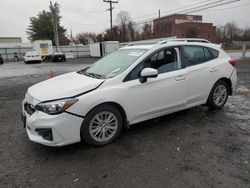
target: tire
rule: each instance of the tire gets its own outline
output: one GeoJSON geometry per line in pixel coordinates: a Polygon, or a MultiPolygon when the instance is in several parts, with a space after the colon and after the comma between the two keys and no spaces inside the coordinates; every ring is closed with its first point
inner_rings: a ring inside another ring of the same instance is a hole
{"type": "Polygon", "coordinates": [[[122,116],[118,109],[117,109],[111,105],[106,104],[97,107],[90,111],[86,117],[82,125],[81,130],[81,136],[82,140],[86,142],[88,144],[96,146],[101,146],[109,144],[115,140],[120,134],[122,130],[123,125],[122,116]],[[106,125],[105,122],[105,118],[106,120],[106,125]],[[109,121],[110,123],[107,122],[109,121]],[[91,132],[92,129],[92,134],[91,132]]]}
{"type": "Polygon", "coordinates": [[[226,82],[220,80],[216,82],[211,91],[209,95],[209,97],[207,103],[208,106],[214,109],[219,109],[223,108],[223,107],[227,101],[229,93],[229,87],[226,82]]]}

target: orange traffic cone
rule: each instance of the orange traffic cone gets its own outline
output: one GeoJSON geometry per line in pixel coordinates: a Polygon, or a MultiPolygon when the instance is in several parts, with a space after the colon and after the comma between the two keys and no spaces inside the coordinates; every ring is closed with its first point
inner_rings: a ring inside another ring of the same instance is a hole
{"type": "Polygon", "coordinates": [[[50,78],[56,77],[55,76],[55,72],[51,69],[49,74],[50,78]]]}

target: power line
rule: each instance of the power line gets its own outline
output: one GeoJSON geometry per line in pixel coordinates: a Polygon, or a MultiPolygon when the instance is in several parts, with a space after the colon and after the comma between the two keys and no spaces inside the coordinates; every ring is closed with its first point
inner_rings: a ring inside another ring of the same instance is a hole
{"type": "Polygon", "coordinates": [[[245,3],[247,4],[244,4],[236,6],[224,8],[219,9],[205,10],[206,11],[216,11],[227,10],[231,9],[238,8],[245,6],[249,6],[250,4],[250,3],[245,3]]]}
{"type": "MultiPolygon", "coordinates": [[[[204,4],[205,5],[194,6],[196,7],[185,9],[187,10],[182,10],[174,12],[173,13],[162,16],[162,17],[169,16],[180,13],[185,14],[187,14],[197,12],[204,10],[221,6],[228,4],[234,3],[239,1],[241,0],[226,0],[228,1],[222,0],[218,0],[213,2],[212,2],[204,4]]],[[[134,25],[139,25],[145,23],[151,22],[156,18],[149,18],[151,19],[147,19],[135,22],[134,25]]],[[[182,7],[181,9],[183,9],[182,7]]],[[[171,13],[171,10],[170,11],[171,13]]]]}
{"type": "MultiPolygon", "coordinates": [[[[165,11],[161,11],[161,15],[163,13],[169,13],[162,16],[162,17],[175,14],[180,12],[183,11],[191,10],[198,7],[202,7],[217,3],[225,0],[205,0],[205,1],[200,2],[188,5],[182,7],[169,10],[165,11]],[[210,2],[211,3],[208,3],[206,2],[210,2]],[[207,3],[207,4],[203,4],[205,3],[207,3]],[[212,2],[210,1],[214,1],[212,2]]],[[[153,16],[154,15],[154,18],[150,18],[143,20],[137,21],[137,25],[151,21],[156,18],[156,12],[155,14],[149,14],[153,16]]],[[[145,17],[146,15],[145,16],[135,17],[136,18],[145,17]]]]}
{"type": "MultiPolygon", "coordinates": [[[[163,13],[167,13],[172,12],[176,10],[181,10],[181,9],[193,7],[193,6],[206,3],[206,2],[213,1],[211,0],[204,0],[206,1],[202,1],[197,3],[191,4],[184,6],[183,6],[179,8],[172,9],[164,11],[161,11],[161,15],[163,13]]],[[[140,16],[134,17],[134,19],[139,18],[141,18],[151,16],[155,16],[159,14],[157,13],[152,13],[154,14],[149,14],[140,16]]]]}
{"type": "MultiPolygon", "coordinates": [[[[189,5],[175,9],[170,10],[166,11],[162,11],[161,14],[165,12],[170,12],[170,14],[166,14],[163,16],[162,17],[168,16],[179,13],[186,14],[203,11],[210,11],[206,9],[209,9],[225,5],[241,1],[239,0],[208,0],[189,5]]],[[[111,38],[112,36],[112,30],[113,26],[112,21],[112,10],[115,8],[111,6],[114,3],[118,3],[118,1],[106,0],[102,0],[105,2],[110,4],[110,9],[108,9],[110,12],[110,28],[111,38]]],[[[142,20],[135,22],[134,25],[139,25],[145,23],[152,22],[155,18],[156,17],[156,13],[154,14],[150,14],[151,16],[155,15],[155,17],[142,20]]],[[[75,24],[89,26],[99,25],[101,24],[108,23],[106,22],[95,24],[82,24],[70,21],[71,22],[75,24]]],[[[239,7],[249,5],[250,3],[248,3],[246,4],[233,7],[225,8],[226,9],[230,9],[239,7]]],[[[143,15],[145,16],[136,17],[134,18],[139,18],[144,17],[149,15],[143,15]]],[[[213,9],[216,10],[225,10],[223,9],[213,9]]],[[[164,23],[164,22],[165,21],[161,22],[164,23]]],[[[212,11],[214,10],[209,10],[212,11]]]]}
{"type": "Polygon", "coordinates": [[[197,9],[196,8],[193,10],[188,11],[186,12],[187,11],[181,12],[187,14],[189,13],[198,12],[204,10],[206,10],[212,8],[221,6],[237,2],[241,1],[239,0],[232,0],[225,2],[223,2],[225,0],[221,0],[223,1],[218,3],[214,5],[213,4],[206,7],[201,7],[197,9]]]}

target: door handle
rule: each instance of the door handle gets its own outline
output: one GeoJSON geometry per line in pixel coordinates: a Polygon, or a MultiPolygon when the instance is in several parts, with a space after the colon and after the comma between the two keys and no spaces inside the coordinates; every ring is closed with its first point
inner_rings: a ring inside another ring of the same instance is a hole
{"type": "Polygon", "coordinates": [[[214,72],[218,70],[218,68],[216,67],[214,67],[209,70],[210,72],[214,72]]]}
{"type": "Polygon", "coordinates": [[[185,80],[186,78],[186,76],[185,75],[181,75],[177,77],[174,79],[177,81],[185,80]]]}

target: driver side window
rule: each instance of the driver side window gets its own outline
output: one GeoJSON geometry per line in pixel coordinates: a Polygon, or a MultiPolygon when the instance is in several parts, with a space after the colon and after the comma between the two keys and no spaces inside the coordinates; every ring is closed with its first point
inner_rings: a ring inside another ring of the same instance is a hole
{"type": "Polygon", "coordinates": [[[145,68],[152,68],[157,69],[159,74],[165,73],[180,69],[180,63],[178,60],[178,48],[167,48],[169,49],[164,49],[160,51],[157,52],[148,58],[143,62],[136,66],[130,73],[125,80],[127,81],[132,80],[139,79],[141,71],[145,68]]]}

